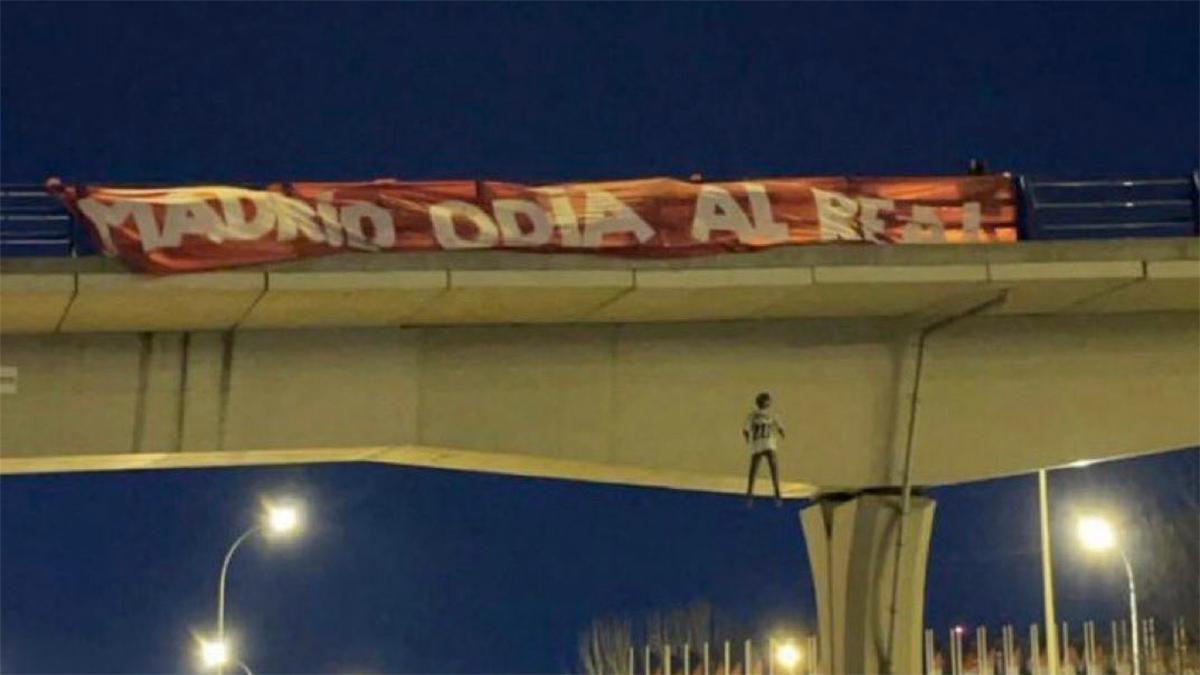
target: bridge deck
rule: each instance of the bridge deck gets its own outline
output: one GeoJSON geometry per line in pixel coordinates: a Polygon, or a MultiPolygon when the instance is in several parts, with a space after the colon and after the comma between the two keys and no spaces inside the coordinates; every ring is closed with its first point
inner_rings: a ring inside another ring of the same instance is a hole
{"type": "Polygon", "coordinates": [[[212,330],[301,327],[679,321],[820,317],[903,316],[1007,288],[1008,300],[994,312],[1006,314],[1100,313],[1146,311],[1200,311],[1200,238],[1031,242],[1004,245],[938,246],[814,246],[680,260],[649,260],[577,255],[546,255],[494,252],[346,255],[245,270],[166,277],[131,274],[118,261],[94,258],[6,259],[0,262],[0,328],[5,332],[45,333],[138,330],[212,330]]]}

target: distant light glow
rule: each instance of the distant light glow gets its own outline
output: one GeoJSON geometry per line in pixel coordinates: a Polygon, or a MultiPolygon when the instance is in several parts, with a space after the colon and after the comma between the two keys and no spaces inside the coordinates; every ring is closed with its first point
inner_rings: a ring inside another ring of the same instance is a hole
{"type": "Polygon", "coordinates": [[[1070,463],[1068,466],[1070,468],[1084,468],[1090,466],[1096,462],[1093,460],[1086,459],[1082,459],[1070,463]]]}
{"type": "Polygon", "coordinates": [[[1086,549],[1093,551],[1104,551],[1113,548],[1116,542],[1116,536],[1113,527],[1106,519],[1096,516],[1086,516],[1079,519],[1077,530],[1081,542],[1086,549]]]}
{"type": "Polygon", "coordinates": [[[288,504],[281,504],[277,505],[267,505],[266,510],[265,524],[269,533],[277,535],[290,534],[299,528],[300,522],[300,513],[296,506],[288,504]]]}
{"type": "Polygon", "coordinates": [[[963,626],[959,625],[954,627],[954,631],[958,634],[963,634],[965,630],[963,626]]]}
{"type": "Polygon", "coordinates": [[[214,668],[222,666],[228,662],[229,656],[228,646],[225,642],[218,640],[202,640],[200,647],[200,657],[203,664],[206,668],[214,668]]]}
{"type": "Polygon", "coordinates": [[[794,644],[786,643],[777,647],[775,655],[777,662],[785,668],[790,669],[795,667],[799,662],[801,658],[801,652],[794,644]]]}

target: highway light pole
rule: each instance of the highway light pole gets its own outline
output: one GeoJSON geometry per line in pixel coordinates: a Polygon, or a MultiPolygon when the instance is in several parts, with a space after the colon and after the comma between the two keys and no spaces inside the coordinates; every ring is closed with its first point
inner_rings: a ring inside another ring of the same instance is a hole
{"type": "MultiPolygon", "coordinates": [[[[1038,473],[1043,587],[1046,645],[1047,675],[1057,675],[1059,663],[1058,658],[1057,623],[1055,607],[1051,551],[1048,498],[1047,473],[1045,469],[1040,469],[1038,473]]],[[[1037,645],[1032,645],[1031,650],[1036,660],[1037,654],[1037,645]]]]}
{"type": "MultiPolygon", "coordinates": [[[[233,542],[225,555],[221,569],[219,580],[217,616],[217,643],[223,646],[227,644],[225,640],[224,623],[225,589],[228,569],[233,556],[240,545],[247,539],[262,529],[258,524],[247,530],[233,542]]],[[[217,664],[218,673],[222,672],[223,663],[217,664]]]]}
{"type": "Polygon", "coordinates": [[[801,660],[802,654],[799,648],[793,643],[789,641],[777,647],[771,657],[789,673],[794,673],[797,666],[801,660]]]}
{"type": "MultiPolygon", "coordinates": [[[[215,668],[218,674],[221,675],[229,658],[230,649],[225,637],[224,622],[227,572],[234,554],[243,542],[255,534],[261,532],[273,537],[293,534],[300,527],[300,513],[297,506],[289,504],[272,505],[268,503],[265,507],[261,522],[249,528],[234,541],[224,557],[219,578],[217,612],[217,636],[214,642],[205,643],[202,649],[202,658],[206,666],[215,668]]],[[[239,660],[238,664],[247,675],[252,675],[248,667],[239,660]]]]}
{"type": "Polygon", "coordinates": [[[1133,675],[1140,675],[1139,632],[1136,589],[1133,571],[1124,547],[1117,545],[1117,537],[1114,529],[1109,521],[1099,516],[1086,516],[1079,519],[1077,530],[1079,537],[1085,549],[1096,552],[1103,552],[1116,548],[1122,560],[1127,577],[1132,641],[1131,655],[1133,675]]]}

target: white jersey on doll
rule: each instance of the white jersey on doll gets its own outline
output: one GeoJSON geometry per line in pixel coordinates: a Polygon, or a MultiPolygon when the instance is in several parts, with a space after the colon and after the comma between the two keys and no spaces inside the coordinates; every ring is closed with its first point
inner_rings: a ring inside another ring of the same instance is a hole
{"type": "Polygon", "coordinates": [[[783,429],[779,422],[770,412],[755,408],[747,417],[744,428],[749,440],[749,450],[753,453],[777,449],[777,439],[783,429]]]}

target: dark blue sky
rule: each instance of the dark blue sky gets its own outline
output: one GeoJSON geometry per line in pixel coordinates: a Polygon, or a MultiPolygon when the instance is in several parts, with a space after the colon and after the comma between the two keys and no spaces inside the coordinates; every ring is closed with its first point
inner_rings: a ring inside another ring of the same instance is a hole
{"type": "Polygon", "coordinates": [[[189,630],[211,630],[220,558],[241,527],[253,522],[258,494],[301,494],[311,506],[311,526],[303,539],[274,546],[259,538],[238,554],[231,571],[229,623],[246,633],[246,659],[257,672],[563,672],[574,666],[576,633],[595,615],[650,610],[704,598],[750,622],[812,615],[799,524],[793,511],[763,507],[747,513],[740,498],[368,465],[337,466],[4,478],[1,504],[2,659],[7,672],[84,672],[93,667],[110,672],[165,672],[191,668],[189,630]]]}
{"type": "MultiPolygon", "coordinates": [[[[290,543],[253,539],[235,558],[230,577],[228,622],[245,636],[245,659],[259,672],[564,672],[574,667],[576,633],[597,615],[632,615],[702,600],[749,628],[812,628],[814,600],[794,501],[781,510],[763,505],[749,512],[738,497],[368,465],[329,466],[6,477],[0,483],[0,630],[0,664],[6,672],[173,672],[191,668],[191,631],[211,631],[220,559],[231,540],[254,519],[260,495],[297,494],[311,505],[306,536],[290,543]]],[[[1025,476],[933,490],[939,504],[929,571],[929,625],[1027,623],[1041,618],[1036,479],[1025,476]]],[[[1125,610],[1122,573],[1117,560],[1086,559],[1074,552],[1069,516],[1081,505],[1095,505],[1131,518],[1132,530],[1145,526],[1136,517],[1185,518],[1192,537],[1170,543],[1196,550],[1200,451],[1192,450],[1051,473],[1060,615],[1068,620],[1120,618],[1125,610]]],[[[1200,608],[1185,584],[1188,567],[1161,578],[1163,543],[1130,542],[1142,585],[1144,614],[1195,616],[1200,608]]]]}
{"type": "Polygon", "coordinates": [[[406,177],[580,178],[702,173],[712,176],[960,172],[971,155],[987,158],[993,167],[1040,173],[1182,173],[1197,165],[1198,68],[1196,3],[1106,4],[708,4],[609,5],[193,3],[40,5],[4,3],[0,48],[3,65],[2,167],[5,180],[41,180],[53,172],[73,179],[135,181],[406,177]]]}
{"type": "MultiPolygon", "coordinates": [[[[993,168],[1056,175],[1178,174],[1195,169],[1200,145],[1200,4],[1114,4],[394,5],[376,4],[5,4],[0,14],[0,181],[40,181],[53,173],[73,180],[144,181],[407,178],[583,179],[702,172],[709,177],[960,172],[971,156],[985,157],[993,168]]],[[[309,537],[283,548],[253,544],[238,556],[231,580],[231,622],[247,634],[247,658],[259,671],[512,672],[564,670],[574,665],[574,634],[592,616],[674,606],[701,597],[748,623],[809,622],[812,602],[803,547],[793,509],[744,511],[736,498],[367,466],[327,467],[7,478],[0,482],[0,667],[6,672],[156,672],[183,669],[189,633],[211,623],[214,579],[223,549],[251,515],[258,493],[294,490],[310,496],[316,512],[309,537]]],[[[1019,478],[936,490],[941,505],[931,561],[930,624],[1034,619],[1040,606],[1033,478],[1019,478]]],[[[1193,451],[1055,475],[1061,507],[1101,496],[1143,519],[1174,513],[1195,514],[1200,455],[1193,451]]],[[[1060,555],[1060,602],[1070,618],[1120,613],[1120,583],[1111,566],[1060,555]]]]}

